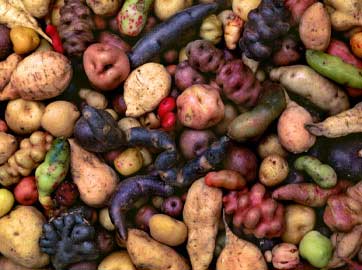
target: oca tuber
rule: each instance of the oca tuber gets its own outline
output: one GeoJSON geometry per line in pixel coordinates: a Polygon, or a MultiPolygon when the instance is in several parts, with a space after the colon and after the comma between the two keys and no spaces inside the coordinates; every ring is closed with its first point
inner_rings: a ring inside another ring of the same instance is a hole
{"type": "Polygon", "coordinates": [[[238,192],[234,191],[229,192],[226,196],[223,197],[223,201],[226,214],[233,214],[233,225],[236,227],[242,227],[245,234],[252,234],[258,238],[267,238],[280,237],[283,232],[284,226],[284,207],[266,194],[266,190],[264,186],[258,183],[253,186],[249,191],[247,187],[238,192]]]}
{"type": "Polygon", "coordinates": [[[21,176],[27,176],[43,161],[48,150],[50,149],[53,138],[52,136],[44,132],[40,131],[35,131],[29,138],[23,139],[20,143],[19,151],[18,149],[8,160],[7,163],[3,164],[0,168],[0,184],[4,186],[9,186],[16,183],[20,180],[21,176]]]}

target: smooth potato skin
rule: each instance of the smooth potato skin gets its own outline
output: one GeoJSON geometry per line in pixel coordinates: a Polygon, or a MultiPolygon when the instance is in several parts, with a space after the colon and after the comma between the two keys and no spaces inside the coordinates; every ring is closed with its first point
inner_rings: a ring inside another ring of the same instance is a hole
{"type": "Polygon", "coordinates": [[[30,268],[22,266],[17,264],[11,260],[5,257],[1,257],[0,260],[0,269],[3,270],[49,270],[49,268],[40,268],[42,269],[36,268],[30,268]]]}
{"type": "Polygon", "coordinates": [[[154,240],[146,233],[143,231],[135,229],[129,229],[128,234],[127,246],[127,250],[132,261],[137,268],[157,270],[189,270],[191,269],[187,263],[185,259],[178,254],[173,249],[154,240]]]}
{"type": "Polygon", "coordinates": [[[0,132],[0,165],[6,162],[8,159],[17,149],[18,144],[16,139],[13,135],[5,133],[6,132],[0,132]]]}
{"type": "Polygon", "coordinates": [[[110,254],[102,260],[98,267],[98,270],[137,270],[133,264],[127,252],[125,251],[116,251],[110,254]]]}
{"type": "Polygon", "coordinates": [[[49,256],[46,254],[41,252],[38,243],[40,237],[42,233],[42,226],[46,221],[44,217],[36,208],[29,206],[19,206],[7,215],[0,219],[0,252],[7,257],[23,266],[37,268],[45,267],[49,262],[49,256]]]}

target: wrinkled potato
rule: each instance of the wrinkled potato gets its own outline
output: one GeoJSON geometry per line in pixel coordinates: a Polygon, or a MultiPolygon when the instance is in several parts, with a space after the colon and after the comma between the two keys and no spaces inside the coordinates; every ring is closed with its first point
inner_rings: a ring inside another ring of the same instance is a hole
{"type": "Polygon", "coordinates": [[[222,101],[218,91],[214,88],[208,85],[204,85],[196,84],[198,85],[193,85],[185,90],[176,100],[177,106],[178,118],[183,125],[195,129],[205,129],[214,125],[218,123],[223,119],[224,115],[224,105],[222,101]]]}
{"type": "Polygon", "coordinates": [[[270,134],[265,137],[259,142],[257,150],[260,157],[263,159],[270,155],[278,155],[284,157],[286,157],[288,154],[279,141],[278,135],[274,134],[270,134]]]}
{"type": "Polygon", "coordinates": [[[191,269],[186,260],[181,256],[173,249],[154,240],[145,232],[141,230],[133,229],[129,229],[128,233],[127,246],[127,250],[132,261],[136,267],[141,269],[164,270],[189,270],[191,269]]]}
{"type": "Polygon", "coordinates": [[[211,43],[216,44],[220,42],[222,38],[223,34],[223,29],[221,20],[214,14],[212,14],[205,18],[202,23],[200,29],[200,37],[211,42],[211,43]]]}
{"type": "Polygon", "coordinates": [[[0,132],[0,165],[6,162],[8,159],[17,149],[18,144],[16,138],[12,135],[8,134],[4,132],[0,132]]]}
{"type": "Polygon", "coordinates": [[[120,7],[120,1],[116,0],[86,0],[87,5],[91,8],[94,13],[101,16],[111,16],[116,14],[120,7]]]}
{"type": "Polygon", "coordinates": [[[305,124],[312,123],[313,121],[311,114],[304,108],[296,103],[291,101],[283,112],[279,118],[277,128],[279,140],[283,147],[289,151],[293,153],[301,153],[306,151],[313,146],[316,140],[315,136],[309,133],[305,127],[305,124]]]}
{"type": "Polygon", "coordinates": [[[154,12],[157,17],[161,20],[164,21],[178,12],[192,5],[193,0],[155,0],[154,3],[154,12]]]}
{"type": "Polygon", "coordinates": [[[138,117],[157,108],[162,99],[169,95],[171,87],[171,76],[163,65],[156,63],[147,63],[132,71],[125,82],[124,87],[124,99],[127,106],[126,116],[138,117]]]}
{"type": "Polygon", "coordinates": [[[56,101],[51,103],[46,106],[45,111],[41,119],[41,126],[47,131],[51,134],[56,137],[70,137],[73,133],[74,126],[76,121],[79,117],[80,113],[75,105],[69,102],[60,100],[62,101],[56,101]]]}
{"type": "Polygon", "coordinates": [[[288,175],[289,171],[288,163],[282,156],[276,155],[270,155],[265,158],[262,162],[259,169],[259,178],[260,182],[264,184],[266,186],[273,186],[277,185],[286,179],[288,175]]]}
{"type": "Polygon", "coordinates": [[[114,166],[119,173],[124,176],[128,176],[133,174],[140,170],[142,168],[143,164],[143,158],[138,148],[128,148],[128,149],[122,152],[114,161],[114,166]]]}
{"type": "Polygon", "coordinates": [[[6,108],[5,115],[5,119],[8,126],[13,131],[18,134],[29,134],[39,129],[41,125],[41,119],[45,111],[45,106],[41,102],[33,101],[29,101],[21,99],[17,99],[9,102],[6,108]]]}
{"type": "Polygon", "coordinates": [[[304,13],[301,18],[299,26],[299,34],[301,39],[303,43],[307,49],[318,50],[322,51],[326,50],[329,45],[331,36],[331,22],[328,14],[322,3],[318,2],[309,7],[304,13]]]}
{"type": "Polygon", "coordinates": [[[315,212],[313,208],[297,204],[289,205],[285,208],[285,229],[281,239],[285,242],[294,244],[297,246],[305,234],[313,229],[315,225],[316,221],[316,216],[315,212]]]}
{"type": "Polygon", "coordinates": [[[243,21],[247,21],[248,18],[247,18],[250,11],[258,7],[261,1],[262,0],[232,0],[232,8],[233,12],[237,14],[243,21]]]}
{"type": "Polygon", "coordinates": [[[42,18],[46,15],[48,14],[50,6],[51,0],[24,0],[22,1],[27,11],[33,16],[37,18],[42,18]]]}
{"type": "Polygon", "coordinates": [[[186,241],[187,235],[187,229],[186,225],[182,222],[175,219],[167,215],[161,214],[156,214],[151,217],[149,221],[150,233],[153,238],[158,241],[169,246],[176,246],[180,245],[186,241]]]}
{"type": "Polygon", "coordinates": [[[0,253],[21,265],[27,267],[40,268],[46,266],[49,262],[49,256],[46,254],[41,252],[38,242],[42,232],[42,227],[46,220],[44,216],[34,207],[28,206],[19,206],[6,216],[5,216],[0,219],[0,253]]]}
{"type": "Polygon", "coordinates": [[[98,270],[136,270],[136,269],[131,260],[127,252],[125,251],[115,251],[103,259],[99,265],[98,266],[98,270]]]}
{"type": "Polygon", "coordinates": [[[109,212],[108,208],[103,208],[99,213],[99,222],[103,227],[109,231],[111,231],[115,230],[115,227],[111,220],[109,213],[109,212]]]}

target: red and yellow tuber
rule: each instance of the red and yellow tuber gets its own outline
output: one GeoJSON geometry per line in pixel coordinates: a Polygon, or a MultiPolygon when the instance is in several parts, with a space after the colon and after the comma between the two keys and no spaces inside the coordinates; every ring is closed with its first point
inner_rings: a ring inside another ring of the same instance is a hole
{"type": "Polygon", "coordinates": [[[282,235],[284,227],[284,209],[282,205],[271,198],[266,194],[266,190],[264,186],[258,183],[249,190],[246,188],[238,192],[234,191],[230,192],[225,196],[223,198],[223,202],[226,214],[233,214],[233,225],[236,227],[242,227],[245,234],[253,234],[256,238],[268,238],[279,237],[282,235]]]}

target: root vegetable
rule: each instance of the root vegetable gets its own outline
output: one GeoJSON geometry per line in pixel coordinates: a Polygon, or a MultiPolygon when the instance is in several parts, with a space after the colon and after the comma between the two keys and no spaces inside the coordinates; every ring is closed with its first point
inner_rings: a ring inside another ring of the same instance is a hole
{"type": "Polygon", "coordinates": [[[298,203],[306,206],[315,207],[320,207],[324,206],[327,202],[328,198],[332,196],[343,192],[351,184],[347,181],[340,180],[334,188],[330,189],[321,189],[318,185],[310,183],[290,184],[281,187],[273,191],[272,197],[277,200],[291,200],[298,203]]]}
{"type": "MultiPolygon", "coordinates": [[[[6,25],[0,24],[0,61],[2,61],[6,59],[12,52],[12,46],[10,38],[10,29],[5,26],[6,25]]],[[[0,85],[0,89],[2,88],[0,85]]]]}
{"type": "Polygon", "coordinates": [[[305,152],[315,144],[316,138],[315,136],[309,133],[305,127],[305,123],[306,124],[312,123],[313,120],[311,114],[305,109],[303,107],[292,101],[289,101],[287,107],[281,115],[278,121],[278,135],[280,142],[284,148],[293,153],[298,153],[305,152]]]}
{"type": "Polygon", "coordinates": [[[231,10],[226,10],[222,12],[218,15],[218,16],[221,21],[223,25],[224,34],[224,38],[226,46],[229,50],[234,50],[236,47],[240,38],[242,30],[244,24],[243,20],[231,10]]]}
{"type": "Polygon", "coordinates": [[[230,124],[238,115],[239,114],[235,106],[231,104],[226,103],[225,105],[224,103],[224,117],[218,124],[214,126],[213,130],[219,135],[225,135],[230,124]]]}
{"type": "Polygon", "coordinates": [[[323,122],[306,124],[306,129],[311,133],[317,136],[324,136],[329,138],[333,138],[345,136],[352,133],[357,133],[362,132],[362,101],[361,103],[356,104],[353,108],[342,112],[334,116],[326,118],[323,122]]]}
{"type": "Polygon", "coordinates": [[[216,137],[212,131],[208,130],[196,130],[186,129],[180,134],[179,143],[180,150],[183,156],[188,160],[194,158],[203,154],[212,143],[216,141],[216,137]]]}
{"type": "Polygon", "coordinates": [[[129,236],[127,242],[127,250],[132,261],[137,268],[151,269],[156,270],[191,270],[185,259],[182,257],[175,251],[169,247],[158,242],[154,240],[146,233],[140,230],[134,229],[129,229],[129,236]]]}
{"type": "Polygon", "coordinates": [[[202,74],[200,73],[187,62],[189,61],[184,61],[180,63],[177,66],[175,74],[175,83],[177,88],[182,91],[195,84],[204,84],[207,82],[206,81],[202,74]]]}
{"type": "Polygon", "coordinates": [[[33,51],[39,46],[40,42],[39,36],[38,35],[33,29],[20,26],[15,26],[17,27],[12,28],[10,32],[10,37],[13,45],[13,49],[15,53],[20,54],[27,54],[33,51]]]}
{"type": "Polygon", "coordinates": [[[288,243],[282,243],[273,247],[272,251],[267,251],[266,254],[270,253],[271,256],[270,261],[275,269],[294,269],[299,263],[300,262],[298,249],[295,245],[288,243]]]}
{"type": "Polygon", "coordinates": [[[115,168],[121,175],[126,176],[132,175],[141,169],[143,165],[143,160],[142,156],[140,152],[137,148],[128,148],[128,149],[122,152],[121,153],[114,161],[114,166],[115,168]]]}
{"type": "Polygon", "coordinates": [[[6,162],[10,157],[17,149],[18,145],[16,138],[12,135],[8,134],[4,132],[0,132],[0,165],[6,162]]]}
{"type": "Polygon", "coordinates": [[[72,67],[68,58],[61,54],[51,51],[40,51],[31,54],[22,61],[21,61],[12,74],[9,84],[8,84],[0,95],[0,100],[14,99],[18,97],[30,100],[42,100],[55,97],[61,94],[68,86],[73,75],[72,67]]]}
{"type": "Polygon", "coordinates": [[[12,73],[13,73],[17,66],[20,62],[22,58],[18,55],[14,53],[7,57],[7,59],[1,62],[0,63],[0,95],[1,97],[1,92],[3,89],[9,82],[11,78],[12,73]]]}
{"type": "Polygon", "coordinates": [[[220,42],[222,38],[223,31],[222,27],[222,23],[220,19],[214,14],[212,14],[205,18],[202,23],[200,29],[200,37],[211,42],[211,43],[216,44],[220,42]]]}
{"type": "Polygon", "coordinates": [[[260,182],[266,186],[274,186],[279,184],[284,181],[287,177],[289,172],[288,162],[282,157],[278,155],[270,155],[265,158],[262,162],[259,169],[259,178],[260,182]]]}
{"type": "Polygon", "coordinates": [[[345,31],[357,26],[362,26],[362,19],[361,15],[362,9],[362,3],[358,0],[350,0],[346,1],[342,0],[324,0],[324,2],[330,15],[332,25],[335,30],[340,31],[345,31]]]}
{"type": "Polygon", "coordinates": [[[220,189],[207,186],[204,182],[203,177],[194,182],[188,191],[184,208],[183,217],[188,230],[188,235],[187,250],[191,261],[192,269],[197,270],[207,270],[212,260],[215,247],[215,240],[217,235],[219,219],[220,219],[222,204],[222,193],[220,189]]]}
{"type": "Polygon", "coordinates": [[[257,151],[258,151],[259,156],[263,159],[270,155],[278,155],[282,157],[286,157],[288,154],[285,150],[281,144],[277,135],[275,134],[270,134],[265,137],[259,142],[257,151]]]}
{"type": "Polygon", "coordinates": [[[317,1],[315,0],[286,0],[285,3],[286,7],[287,6],[291,13],[293,22],[295,24],[299,24],[301,18],[305,11],[312,5],[317,1]]]}
{"type": "Polygon", "coordinates": [[[361,58],[362,56],[362,51],[361,47],[362,39],[362,33],[360,32],[353,34],[351,38],[350,37],[350,42],[351,48],[353,52],[356,56],[361,58]]]}
{"type": "Polygon", "coordinates": [[[136,270],[136,269],[132,262],[130,257],[126,251],[115,251],[103,259],[98,266],[97,269],[108,270],[118,270],[116,269],[125,270],[136,270]]]}
{"type": "Polygon", "coordinates": [[[337,175],[333,168],[326,164],[322,164],[317,158],[309,156],[302,156],[295,160],[294,165],[297,170],[303,170],[322,188],[332,188],[336,185],[337,181],[337,175]]]}
{"type": "Polygon", "coordinates": [[[248,19],[248,15],[250,11],[256,9],[260,4],[261,0],[233,0],[232,3],[232,9],[243,21],[247,21],[248,19]]]}
{"type": "Polygon", "coordinates": [[[267,270],[268,268],[263,256],[263,255],[257,246],[249,242],[239,238],[231,232],[231,231],[225,221],[226,233],[225,247],[221,252],[217,260],[216,266],[216,270],[252,270],[256,269],[261,270],[267,270]]]}
{"type": "Polygon", "coordinates": [[[301,65],[296,65],[292,66],[282,67],[272,69],[270,73],[270,78],[275,81],[279,81],[290,91],[301,96],[306,98],[317,106],[333,115],[337,114],[349,108],[349,103],[347,95],[337,86],[329,81],[307,66],[301,65]]]}
{"type": "Polygon", "coordinates": [[[71,171],[74,182],[77,186],[80,194],[80,198],[88,205],[94,207],[102,207],[107,203],[113,193],[116,189],[119,180],[117,175],[114,170],[103,162],[95,155],[81,148],[73,139],[69,139],[71,150],[71,171]]]}
{"type": "Polygon", "coordinates": [[[168,1],[162,0],[155,0],[154,5],[154,12],[157,17],[162,21],[166,20],[177,13],[192,5],[193,1],[194,0],[175,0],[171,1],[167,0],[168,1]]]}
{"type": "Polygon", "coordinates": [[[220,170],[222,171],[208,173],[205,177],[205,182],[207,186],[214,187],[223,188],[227,189],[232,190],[242,189],[246,184],[247,183],[243,176],[238,172],[230,170],[220,170]]]}

